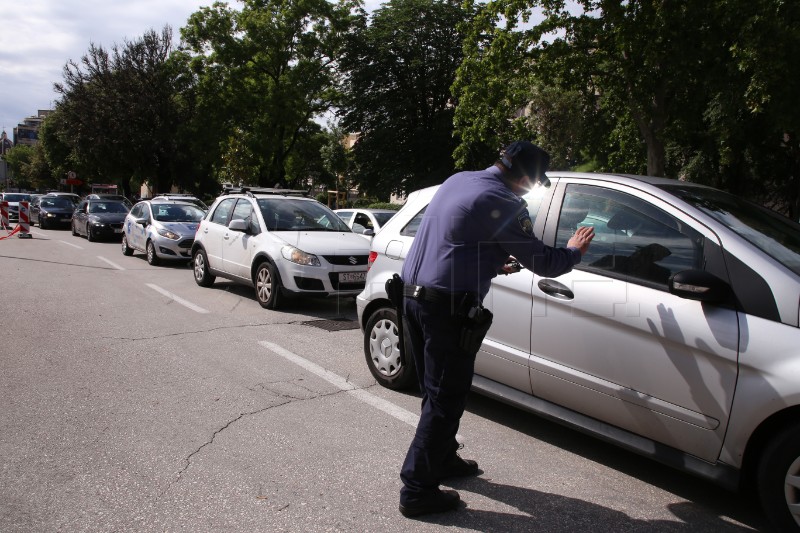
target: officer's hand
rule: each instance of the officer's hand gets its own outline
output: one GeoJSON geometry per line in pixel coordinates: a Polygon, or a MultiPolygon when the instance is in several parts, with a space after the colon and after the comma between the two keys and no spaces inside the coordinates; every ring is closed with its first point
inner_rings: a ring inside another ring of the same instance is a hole
{"type": "Polygon", "coordinates": [[[590,243],[594,237],[594,231],[593,227],[587,226],[579,227],[575,233],[570,239],[567,244],[568,247],[574,247],[579,249],[582,255],[585,254],[589,247],[590,243]]]}
{"type": "Polygon", "coordinates": [[[522,266],[513,256],[509,256],[502,268],[500,272],[505,275],[518,272],[521,270],[522,266]]]}

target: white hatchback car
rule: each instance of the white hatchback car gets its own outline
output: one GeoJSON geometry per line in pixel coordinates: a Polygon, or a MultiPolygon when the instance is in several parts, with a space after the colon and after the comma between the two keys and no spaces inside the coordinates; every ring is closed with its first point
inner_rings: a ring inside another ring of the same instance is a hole
{"type": "Polygon", "coordinates": [[[353,232],[327,207],[314,199],[306,197],[304,191],[246,188],[237,193],[231,192],[218,197],[199,226],[192,250],[194,277],[198,285],[210,286],[218,276],[254,287],[258,301],[265,308],[276,309],[284,296],[294,295],[315,296],[355,297],[365,286],[369,246],[367,241],[353,232]]]}
{"type": "Polygon", "coordinates": [[[360,234],[370,240],[397,212],[396,210],[363,208],[347,208],[345,209],[338,209],[334,211],[354,232],[360,234]]]}
{"type": "MultiPolygon", "coordinates": [[[[476,358],[473,389],[728,487],[755,486],[766,514],[778,530],[800,532],[800,224],[734,196],[708,187],[666,179],[602,174],[550,172],[551,188],[536,187],[526,198],[535,234],[549,245],[564,246],[578,225],[593,225],[596,235],[582,262],[572,271],[557,278],[545,278],[526,271],[495,278],[484,303],[495,314],[493,323],[476,358]]],[[[403,208],[372,241],[367,285],[356,301],[367,364],[378,383],[395,389],[416,383],[413,365],[399,350],[396,313],[385,294],[385,281],[400,270],[435,188],[413,192],[403,208]]]]}

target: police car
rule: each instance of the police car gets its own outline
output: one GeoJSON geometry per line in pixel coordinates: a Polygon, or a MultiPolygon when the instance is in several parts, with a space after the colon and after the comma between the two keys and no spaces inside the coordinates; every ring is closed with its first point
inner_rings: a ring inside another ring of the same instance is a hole
{"type": "Polygon", "coordinates": [[[305,191],[277,189],[243,188],[228,190],[214,202],[205,218],[201,221],[192,249],[192,260],[195,282],[201,286],[211,286],[217,276],[254,287],[259,305],[269,309],[277,309],[284,297],[296,295],[330,297],[354,297],[364,289],[369,251],[369,243],[350,229],[332,210],[314,199],[307,197],[305,191]]]}
{"type": "MultiPolygon", "coordinates": [[[[577,226],[593,225],[596,234],[581,263],[568,273],[555,278],[541,277],[527,270],[494,279],[483,304],[494,313],[494,321],[476,357],[473,388],[486,395],[575,428],[729,488],[755,486],[764,509],[777,531],[800,531],[800,237],[800,225],[773,212],[716,189],[669,179],[607,174],[548,172],[550,188],[537,187],[525,197],[534,234],[548,245],[564,247],[577,226]]],[[[413,362],[400,353],[396,312],[385,294],[385,281],[400,270],[435,188],[412,192],[403,208],[372,240],[367,286],[356,300],[367,365],[378,383],[394,389],[416,383],[413,362]]]]}

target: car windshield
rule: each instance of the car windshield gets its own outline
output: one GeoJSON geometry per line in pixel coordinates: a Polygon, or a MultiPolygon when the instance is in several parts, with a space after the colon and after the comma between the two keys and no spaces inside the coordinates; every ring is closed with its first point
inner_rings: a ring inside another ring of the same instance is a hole
{"type": "Polygon", "coordinates": [[[381,227],[391,218],[397,213],[394,212],[378,212],[372,213],[381,227]]]}
{"type": "Polygon", "coordinates": [[[152,209],[155,220],[162,222],[199,222],[205,216],[205,212],[201,209],[194,205],[184,204],[152,204],[152,209]]]}
{"type": "Polygon", "coordinates": [[[40,200],[40,208],[65,208],[70,209],[74,207],[74,203],[67,198],[59,197],[45,197],[40,200]]]}
{"type": "Polygon", "coordinates": [[[30,196],[26,194],[18,194],[8,193],[3,196],[3,200],[9,202],[30,201],[30,196]]]}
{"type": "Polygon", "coordinates": [[[294,230],[315,231],[351,232],[350,228],[334,213],[327,207],[316,201],[280,198],[258,198],[258,204],[265,222],[269,231],[290,231],[294,230]]]}
{"type": "Polygon", "coordinates": [[[89,203],[88,212],[93,214],[110,213],[127,213],[129,210],[122,202],[113,202],[93,201],[89,203]]]}
{"type": "Polygon", "coordinates": [[[665,185],[664,189],[699,209],[720,222],[795,273],[800,275],[800,224],[756,204],[721,191],[696,187],[665,185]]]}

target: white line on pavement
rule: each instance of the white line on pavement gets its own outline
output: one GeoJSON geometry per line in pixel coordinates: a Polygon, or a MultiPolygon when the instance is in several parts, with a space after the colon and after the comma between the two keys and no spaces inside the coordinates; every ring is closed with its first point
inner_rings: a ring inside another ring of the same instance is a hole
{"type": "Polygon", "coordinates": [[[114,268],[120,270],[124,270],[126,269],[117,264],[101,256],[97,256],[97,258],[113,267],[114,268]]]}
{"type": "Polygon", "coordinates": [[[83,247],[76,245],[66,241],[60,240],[56,241],[58,242],[78,249],[83,249],[83,247]]]}
{"type": "Polygon", "coordinates": [[[192,303],[187,301],[168,291],[158,286],[153,284],[147,283],[147,286],[168,297],[180,304],[196,312],[205,314],[210,312],[209,311],[192,303]]]}
{"type": "Polygon", "coordinates": [[[354,396],[358,399],[414,427],[418,424],[419,417],[412,413],[394,404],[356,387],[345,379],[306,359],[280,346],[267,341],[260,341],[260,344],[280,356],[298,365],[328,382],[343,391],[354,396]]]}

